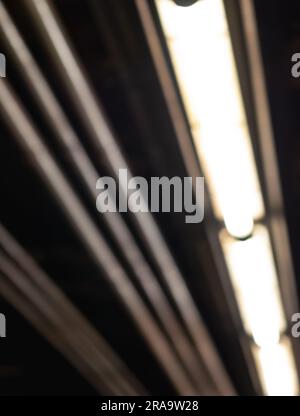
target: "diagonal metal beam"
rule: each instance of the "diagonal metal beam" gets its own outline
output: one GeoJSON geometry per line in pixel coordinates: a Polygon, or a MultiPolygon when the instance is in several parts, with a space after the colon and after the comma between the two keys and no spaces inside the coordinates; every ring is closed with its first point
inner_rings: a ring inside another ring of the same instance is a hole
{"type": "Polygon", "coordinates": [[[197,392],[173,350],[168,340],[152,316],[148,308],[144,303],[122,266],[109,247],[89,215],[44,144],[42,139],[6,81],[0,83],[0,104],[6,121],[14,133],[16,138],[22,147],[32,159],[36,168],[62,207],[68,219],[89,252],[94,259],[97,266],[113,286],[118,296],[125,305],[152,352],[167,374],[178,392],[184,395],[197,394],[197,392]]]}
{"type": "MultiPolygon", "coordinates": [[[[63,321],[74,330],[80,333],[75,337],[79,340],[79,344],[84,343],[87,339],[95,350],[101,352],[108,362],[112,363],[123,378],[128,380],[128,384],[134,385],[137,392],[145,392],[145,390],[134,377],[108,344],[75,306],[70,301],[60,289],[54,284],[52,279],[47,274],[13,237],[0,222],[0,246],[6,254],[26,276],[30,281],[31,287],[40,292],[43,297],[44,304],[49,304],[53,306],[63,321]]],[[[87,357],[92,356],[88,353],[87,357]]]]}
{"type": "MultiPolygon", "coordinates": [[[[97,195],[95,185],[99,175],[59,103],[16,27],[4,6],[0,2],[0,30],[3,34],[3,38],[10,49],[15,60],[22,69],[21,73],[31,89],[52,129],[58,142],[62,146],[83,183],[89,192],[92,202],[95,202],[97,195]]],[[[198,389],[203,393],[212,393],[205,381],[206,374],[203,372],[203,368],[195,349],[178,320],[167,298],[127,226],[123,218],[118,212],[108,213],[103,212],[103,217],[118,244],[119,248],[126,258],[139,282],[151,303],[166,332],[171,340],[178,354],[198,389]]]]}
{"type": "MultiPolygon", "coordinates": [[[[115,386],[107,384],[103,379],[102,370],[101,373],[101,378],[100,378],[94,374],[94,369],[88,364],[82,361],[82,353],[78,353],[75,348],[70,346],[69,341],[65,341],[60,335],[60,331],[56,329],[55,324],[48,321],[46,317],[40,315],[40,311],[33,306],[11,283],[8,277],[0,273],[0,294],[17,309],[37,330],[43,336],[59,351],[63,354],[66,358],[98,392],[105,395],[106,394],[118,395],[122,392],[126,395],[127,393],[115,386]]],[[[107,376],[109,379],[110,375],[107,376]]]]}
{"type": "Polygon", "coordinates": [[[0,292],[59,350],[63,353],[66,357],[100,393],[106,393],[131,395],[144,394],[145,390],[130,372],[125,365],[104,340],[50,279],[8,233],[1,225],[0,274],[0,292]],[[11,247],[16,248],[16,252],[22,254],[30,266],[29,271],[38,271],[38,282],[32,277],[31,273],[26,273],[15,260],[2,250],[3,247],[7,248],[8,243],[10,246],[8,252],[12,252],[11,247]]]}
{"type": "MultiPolygon", "coordinates": [[[[47,47],[55,58],[55,62],[62,76],[77,109],[79,117],[83,120],[93,144],[99,155],[104,156],[115,176],[118,176],[119,169],[128,169],[128,179],[132,179],[132,175],[112,132],[104,117],[102,109],[91,88],[75,54],[63,32],[62,26],[49,3],[45,0],[31,0],[26,3],[47,42],[47,47]]],[[[234,394],[234,389],[211,338],[181,274],[158,227],[150,213],[135,213],[134,218],[141,235],[160,270],[162,275],[183,319],[187,329],[194,342],[198,352],[202,358],[213,382],[220,393],[225,394],[234,394]]],[[[126,190],[126,184],[119,183],[124,194],[126,190]]],[[[141,201],[145,201],[142,194],[141,201]]]]}

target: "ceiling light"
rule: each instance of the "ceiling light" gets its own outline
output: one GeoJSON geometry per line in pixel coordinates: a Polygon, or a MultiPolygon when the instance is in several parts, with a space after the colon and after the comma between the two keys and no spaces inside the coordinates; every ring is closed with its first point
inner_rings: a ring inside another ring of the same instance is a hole
{"type": "Polygon", "coordinates": [[[262,348],[254,347],[253,352],[256,359],[257,365],[263,385],[264,393],[270,396],[293,396],[298,394],[298,382],[293,355],[289,338],[285,338],[279,343],[262,348]]]}
{"type": "Polygon", "coordinates": [[[297,393],[298,383],[289,340],[282,341],[282,335],[286,329],[286,324],[268,229],[262,225],[255,225],[255,221],[264,219],[264,206],[236,66],[224,6],[222,0],[202,0],[189,7],[184,8],[178,7],[172,0],[156,0],[156,4],[183,102],[188,119],[191,133],[212,201],[215,216],[224,223],[226,228],[220,233],[220,240],[245,330],[253,340],[253,351],[265,393],[270,395],[281,394],[293,395],[297,393]]]}
{"type": "Polygon", "coordinates": [[[229,34],[224,8],[221,0],[202,0],[187,8],[178,7],[172,0],[156,0],[157,8],[166,37],[178,82],[187,112],[195,144],[209,188],[215,212],[218,218],[223,219],[229,234],[238,237],[245,237],[252,233],[254,219],[262,218],[264,211],[246,119],[229,34]]]}
{"type": "Polygon", "coordinates": [[[237,300],[246,331],[253,337],[257,345],[263,346],[276,344],[279,340],[280,334],[285,328],[285,322],[277,280],[276,272],[269,239],[267,229],[263,226],[259,225],[254,228],[254,232],[252,237],[244,241],[240,241],[232,238],[226,232],[222,232],[220,240],[224,251],[226,261],[231,277],[237,300]]]}

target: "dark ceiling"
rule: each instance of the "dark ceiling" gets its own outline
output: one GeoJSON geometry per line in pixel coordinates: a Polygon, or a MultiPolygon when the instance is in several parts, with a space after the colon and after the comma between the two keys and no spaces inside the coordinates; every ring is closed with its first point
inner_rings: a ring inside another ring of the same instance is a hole
{"type": "MultiPolygon", "coordinates": [[[[134,174],[148,178],[152,176],[186,176],[186,172],[134,2],[130,0],[52,0],[53,4],[89,78],[94,92],[99,99],[134,174]]],[[[14,236],[38,262],[83,314],[99,330],[151,394],[174,394],[175,391],[112,288],[96,267],[92,259],[70,226],[64,214],[36,172],[31,160],[16,143],[5,119],[0,120],[0,185],[1,193],[0,220],[14,236]]],[[[279,0],[255,1],[264,62],[288,225],[296,274],[300,271],[299,247],[300,223],[298,213],[300,209],[299,177],[300,173],[300,126],[298,117],[300,81],[290,76],[290,57],[300,46],[300,3],[295,0],[290,0],[287,4],[279,0]]],[[[203,225],[187,225],[180,214],[157,214],[155,218],[181,271],[210,332],[238,394],[255,394],[255,390],[240,343],[240,335],[230,311],[203,225]]],[[[6,314],[8,325],[8,337],[0,343],[0,395],[62,394],[83,395],[96,393],[93,387],[10,305],[0,298],[0,311],[6,314]]],[[[107,174],[108,168],[104,157],[94,151],[84,125],[78,117],[74,105],[49,51],[24,1],[6,0],[4,3],[69,118],[87,152],[102,175],[107,174]]],[[[22,68],[17,66],[5,42],[0,38],[0,50],[7,56],[7,78],[42,134],[46,142],[90,214],[110,244],[125,270],[135,279],[122,253],[117,246],[65,154],[57,144],[49,125],[22,76],[22,68]]],[[[154,271],[159,277],[159,272],[145,245],[130,218],[125,219],[154,271]]],[[[168,298],[172,301],[165,287],[168,298]]]]}

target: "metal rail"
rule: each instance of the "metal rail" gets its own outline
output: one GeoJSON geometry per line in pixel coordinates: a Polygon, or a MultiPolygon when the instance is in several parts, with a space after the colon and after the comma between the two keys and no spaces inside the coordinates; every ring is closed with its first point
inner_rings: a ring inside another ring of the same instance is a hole
{"type": "MultiPolygon", "coordinates": [[[[118,177],[119,169],[127,168],[128,172],[128,179],[132,178],[129,167],[123,156],[110,127],[106,121],[102,109],[91,88],[75,54],[64,34],[62,27],[49,4],[46,0],[31,0],[26,3],[40,29],[42,35],[47,42],[47,46],[54,57],[55,61],[80,117],[84,123],[94,146],[100,156],[105,158],[113,174],[118,177]]],[[[144,213],[135,213],[133,217],[143,239],[147,244],[147,248],[155,261],[174,300],[189,333],[195,344],[197,350],[204,363],[217,390],[223,394],[234,394],[234,390],[216,349],[189,291],[184,279],[175,262],[160,231],[151,214],[144,213]]],[[[125,183],[119,183],[122,189],[125,195],[125,183]]],[[[145,200],[141,194],[141,201],[145,200]]],[[[137,2],[138,6],[143,3],[137,2]]]]}
{"type": "MultiPolygon", "coordinates": [[[[94,204],[98,193],[95,186],[97,180],[100,176],[85,150],[72,126],[33,57],[4,6],[0,2],[0,30],[3,34],[3,38],[10,49],[16,61],[20,66],[22,75],[30,86],[31,90],[53,131],[56,139],[66,152],[69,159],[88,192],[94,204]]],[[[109,228],[121,251],[124,255],[153,307],[165,331],[171,340],[181,360],[194,382],[196,387],[201,393],[210,392],[205,385],[205,375],[195,349],[178,320],[156,277],[149,266],[126,224],[122,216],[117,212],[107,213],[103,212],[102,216],[109,228]]]]}

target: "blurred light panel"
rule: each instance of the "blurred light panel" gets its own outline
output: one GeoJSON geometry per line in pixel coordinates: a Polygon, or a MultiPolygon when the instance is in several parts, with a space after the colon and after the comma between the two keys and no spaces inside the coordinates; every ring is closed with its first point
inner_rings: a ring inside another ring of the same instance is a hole
{"type": "Polygon", "coordinates": [[[254,347],[253,351],[262,382],[265,394],[271,396],[293,396],[298,394],[298,382],[293,355],[289,338],[285,338],[279,343],[262,348],[254,347]]]}
{"type": "Polygon", "coordinates": [[[156,0],[157,7],[169,48],[171,57],[189,119],[196,147],[209,187],[217,217],[224,220],[227,229],[232,236],[243,237],[251,233],[253,226],[253,220],[262,217],[264,210],[245,116],[226,18],[222,2],[218,0],[202,0],[189,7],[180,7],[170,0],[156,0]]]}
{"type": "Polygon", "coordinates": [[[221,233],[221,243],[225,254],[225,258],[231,277],[237,300],[245,327],[246,331],[253,337],[256,344],[261,347],[276,344],[279,340],[281,332],[285,330],[285,321],[280,296],[277,277],[267,230],[264,226],[259,225],[254,228],[253,236],[245,241],[240,241],[232,238],[225,232],[221,233]]]}
{"type": "Polygon", "coordinates": [[[265,394],[272,395],[296,395],[299,389],[295,365],[289,340],[282,335],[286,329],[286,325],[273,255],[267,228],[262,225],[255,225],[255,221],[263,219],[265,214],[262,196],[237,73],[226,16],[222,0],[202,0],[189,7],[179,7],[171,0],[156,0],[157,9],[166,39],[180,91],[187,114],[196,150],[203,169],[211,197],[215,214],[218,219],[223,220],[226,228],[221,231],[220,239],[245,330],[253,340],[251,346],[265,394]]]}

